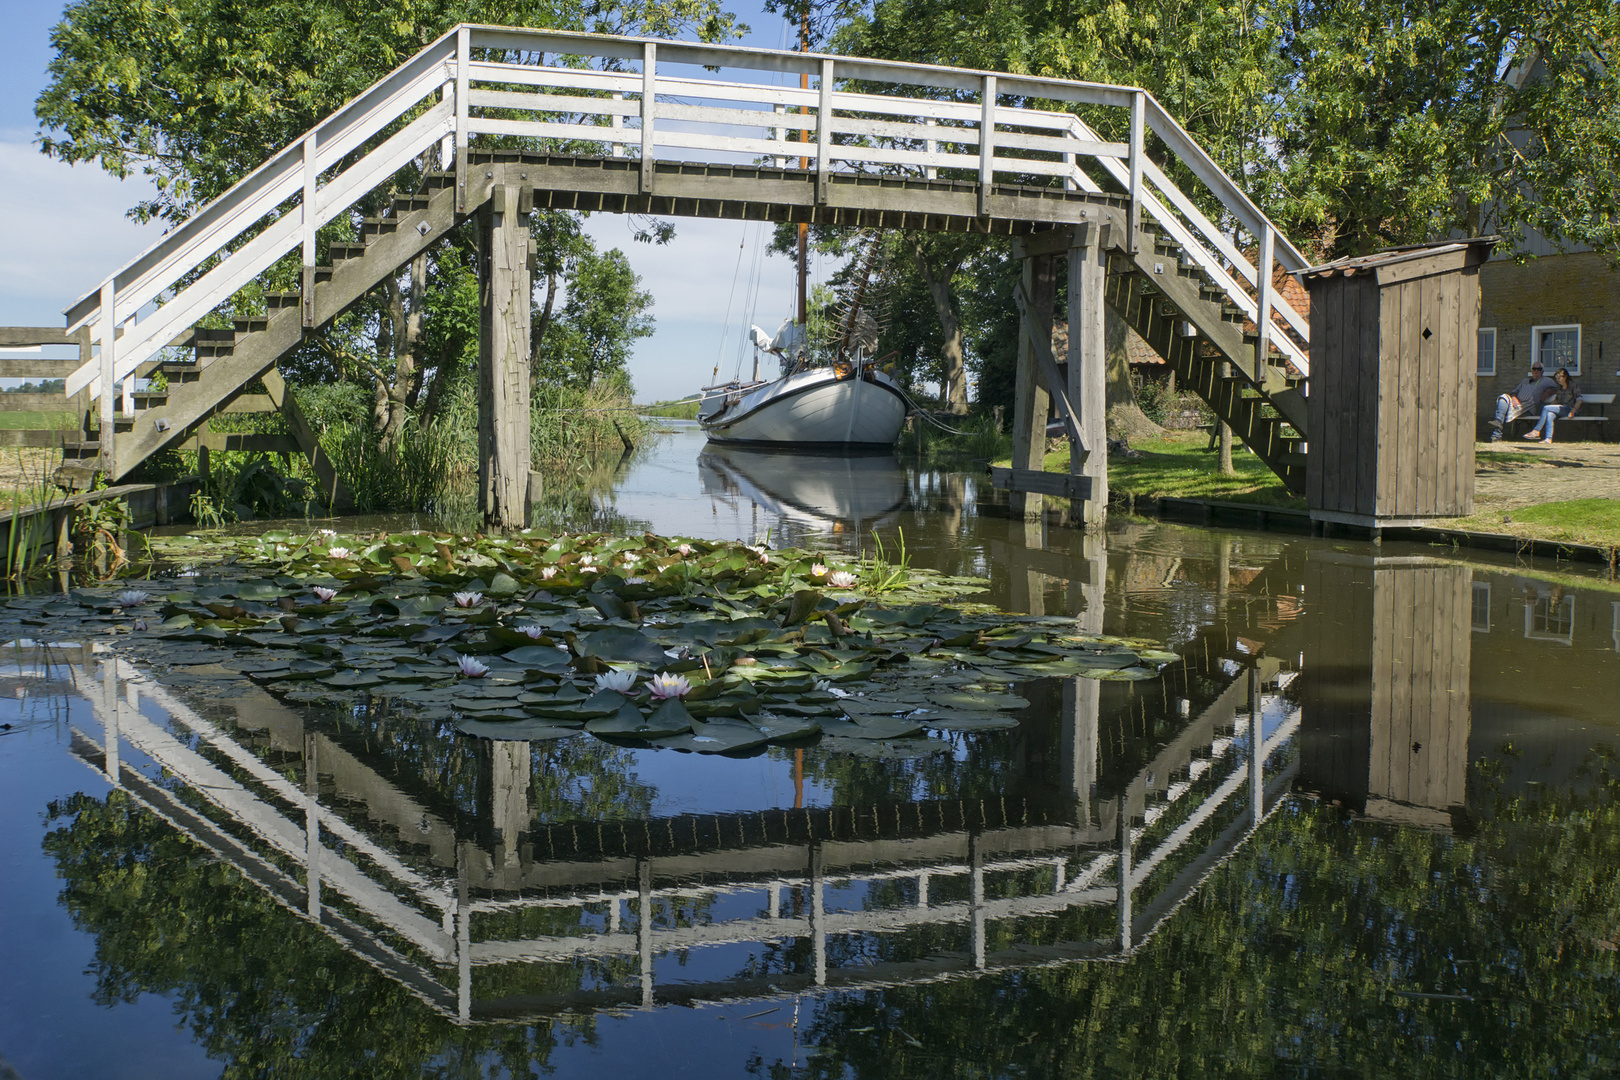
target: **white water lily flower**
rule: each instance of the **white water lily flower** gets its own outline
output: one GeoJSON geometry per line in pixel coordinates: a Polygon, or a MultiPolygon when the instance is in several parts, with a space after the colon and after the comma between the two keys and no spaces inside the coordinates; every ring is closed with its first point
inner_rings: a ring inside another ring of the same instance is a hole
{"type": "Polygon", "coordinates": [[[333,546],[329,548],[327,553],[331,558],[343,560],[349,559],[353,554],[351,550],[347,548],[339,546],[333,546]]]}
{"type": "Polygon", "coordinates": [[[526,624],[517,627],[516,632],[526,635],[532,639],[537,640],[545,636],[547,632],[545,628],[535,624],[526,624]]]}
{"type": "Polygon", "coordinates": [[[129,608],[140,606],[147,601],[149,594],[143,591],[135,590],[126,590],[117,594],[116,600],[120,607],[129,608]]]}
{"type": "Polygon", "coordinates": [[[148,630],[148,622],[144,619],[137,619],[133,625],[133,630],[139,632],[143,632],[148,630]]]}
{"type": "Polygon", "coordinates": [[[639,561],[637,556],[629,554],[625,554],[621,556],[621,564],[627,567],[635,565],[639,561]]]}
{"type": "Polygon", "coordinates": [[[637,670],[633,669],[617,670],[597,675],[595,679],[595,687],[597,691],[612,690],[624,694],[628,694],[634,686],[637,676],[637,670]]]}
{"type": "Polygon", "coordinates": [[[489,667],[472,656],[458,656],[457,665],[461,675],[468,678],[481,678],[488,674],[489,667]]]}
{"type": "Polygon", "coordinates": [[[843,589],[855,587],[859,578],[852,572],[839,570],[828,574],[827,582],[831,587],[843,589]]]}
{"type": "Polygon", "coordinates": [[[454,592],[453,597],[456,607],[465,608],[471,608],[481,604],[484,598],[482,593],[473,591],[454,592]]]}
{"type": "Polygon", "coordinates": [[[548,580],[554,577],[557,572],[557,567],[553,566],[545,566],[540,572],[543,580],[548,580]]]}
{"type": "Polygon", "coordinates": [[[329,529],[321,529],[317,531],[317,535],[323,537],[329,538],[337,535],[335,530],[329,529]]]}
{"type": "Polygon", "coordinates": [[[682,675],[666,673],[655,674],[649,681],[648,687],[653,699],[659,701],[686,696],[692,689],[689,681],[682,675]]]}
{"type": "Polygon", "coordinates": [[[814,563],[810,569],[810,575],[814,577],[821,577],[826,575],[828,571],[826,566],[821,563],[814,563]]]}
{"type": "Polygon", "coordinates": [[[317,599],[323,604],[331,602],[338,594],[338,590],[321,586],[312,586],[312,592],[317,599]]]}
{"type": "Polygon", "coordinates": [[[648,579],[644,577],[631,575],[624,578],[625,585],[639,585],[646,584],[648,579]]]}

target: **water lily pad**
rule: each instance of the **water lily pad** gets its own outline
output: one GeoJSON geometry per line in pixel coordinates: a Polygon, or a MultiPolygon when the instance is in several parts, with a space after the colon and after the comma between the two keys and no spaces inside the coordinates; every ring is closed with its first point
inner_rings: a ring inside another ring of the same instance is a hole
{"type": "Polygon", "coordinates": [[[636,706],[627,701],[614,716],[587,721],[586,730],[598,736],[652,740],[687,733],[692,729],[692,719],[678,700],[672,699],[662,705],[649,716],[644,717],[636,706]]]}
{"type": "Polygon", "coordinates": [[[539,720],[526,719],[495,721],[480,718],[459,720],[456,724],[457,730],[469,736],[502,741],[525,741],[534,742],[558,740],[582,734],[584,729],[543,722],[539,720]]]}
{"type": "Polygon", "coordinates": [[[694,722],[692,733],[666,737],[653,740],[657,747],[701,753],[742,753],[765,746],[770,740],[769,736],[753,725],[745,722],[725,719],[694,722]]]}
{"type": "Polygon", "coordinates": [[[551,646],[527,645],[501,654],[505,660],[530,669],[555,673],[562,673],[568,669],[569,657],[567,652],[551,646]]]}
{"type": "Polygon", "coordinates": [[[666,664],[669,659],[663,648],[639,631],[627,628],[612,627],[579,635],[576,647],[580,655],[591,657],[614,663],[632,663],[656,668],[666,664]]]}
{"type": "Polygon", "coordinates": [[[815,720],[804,717],[778,715],[767,713],[751,718],[751,723],[772,742],[789,741],[814,737],[822,732],[822,725],[815,720]]]}
{"type": "Polygon", "coordinates": [[[345,689],[359,689],[379,685],[385,681],[380,675],[367,671],[359,671],[347,670],[338,672],[326,677],[321,680],[325,685],[345,689]]]}
{"type": "Polygon", "coordinates": [[[862,719],[858,722],[828,718],[820,721],[824,734],[856,739],[901,739],[922,733],[922,725],[908,720],[891,717],[871,717],[862,719]]]}
{"type": "Polygon", "coordinates": [[[1012,709],[1027,708],[1030,704],[1028,700],[1014,694],[966,691],[936,693],[929,695],[931,701],[942,708],[967,710],[1012,709]]]}

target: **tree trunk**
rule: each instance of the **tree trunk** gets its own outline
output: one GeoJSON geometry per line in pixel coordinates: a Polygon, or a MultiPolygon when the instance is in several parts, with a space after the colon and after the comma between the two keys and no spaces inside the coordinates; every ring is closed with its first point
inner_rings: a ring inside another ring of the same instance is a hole
{"type": "Polygon", "coordinates": [[[392,382],[385,387],[378,379],[380,390],[378,417],[379,444],[384,453],[391,455],[397,452],[408,413],[408,405],[419,393],[421,368],[417,360],[422,324],[422,300],[427,269],[427,257],[424,252],[413,259],[410,268],[409,302],[396,280],[390,279],[389,321],[392,325],[395,359],[392,382]]]}
{"type": "Polygon", "coordinates": [[[1234,476],[1234,470],[1232,457],[1233,451],[1233,433],[1231,428],[1224,423],[1219,423],[1219,450],[1218,471],[1221,476],[1234,476]]]}
{"type": "Polygon", "coordinates": [[[1127,348],[1128,326],[1114,311],[1108,310],[1105,315],[1105,333],[1107,344],[1107,374],[1105,394],[1108,434],[1110,438],[1128,438],[1158,435],[1163,429],[1146,417],[1139,407],[1127,348]]]}
{"type": "Polygon", "coordinates": [[[913,237],[912,249],[915,260],[935,306],[943,337],[944,395],[947,411],[960,416],[967,412],[967,399],[963,335],[952,301],[952,281],[960,263],[960,259],[948,259],[941,267],[937,277],[933,272],[919,242],[913,237]]]}
{"type": "Polygon", "coordinates": [[[553,267],[548,271],[546,295],[541,309],[532,326],[530,352],[531,378],[536,378],[541,370],[540,355],[543,339],[552,319],[557,292],[558,280],[557,270],[553,267]]]}

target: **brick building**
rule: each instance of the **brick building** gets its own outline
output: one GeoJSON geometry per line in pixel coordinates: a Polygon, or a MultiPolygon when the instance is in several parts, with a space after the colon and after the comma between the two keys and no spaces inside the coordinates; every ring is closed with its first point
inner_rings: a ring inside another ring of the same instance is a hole
{"type": "MultiPolygon", "coordinates": [[[[1497,396],[1509,392],[1523,378],[1533,360],[1540,359],[1548,375],[1566,365],[1584,393],[1613,394],[1620,390],[1620,274],[1602,254],[1585,250],[1561,255],[1537,237],[1530,237],[1526,247],[1539,257],[1518,265],[1502,254],[1480,268],[1481,305],[1477,369],[1479,436],[1484,438],[1497,396]]],[[[1620,437],[1616,421],[1556,425],[1557,439],[1592,438],[1613,441],[1620,437]]]]}

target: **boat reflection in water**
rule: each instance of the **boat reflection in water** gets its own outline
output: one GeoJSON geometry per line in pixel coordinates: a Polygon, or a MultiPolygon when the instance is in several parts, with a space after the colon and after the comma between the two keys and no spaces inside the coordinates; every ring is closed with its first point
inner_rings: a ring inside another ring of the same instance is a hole
{"type": "Polygon", "coordinates": [[[758,536],[767,529],[790,545],[796,536],[831,532],[863,535],[890,520],[908,504],[908,477],[890,449],[872,453],[820,453],[735,447],[709,442],[697,458],[703,493],[740,509],[751,503],[758,536]]]}

